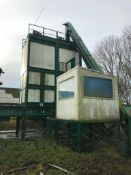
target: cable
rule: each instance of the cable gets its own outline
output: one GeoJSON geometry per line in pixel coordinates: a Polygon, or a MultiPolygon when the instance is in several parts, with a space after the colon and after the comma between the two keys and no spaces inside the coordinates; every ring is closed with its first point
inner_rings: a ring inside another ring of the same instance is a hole
{"type": "MultiPolygon", "coordinates": [[[[43,7],[35,21],[34,25],[36,25],[37,22],[43,12],[45,8],[43,7]]],[[[34,26],[33,25],[33,27],[34,27],[34,26]]]]}

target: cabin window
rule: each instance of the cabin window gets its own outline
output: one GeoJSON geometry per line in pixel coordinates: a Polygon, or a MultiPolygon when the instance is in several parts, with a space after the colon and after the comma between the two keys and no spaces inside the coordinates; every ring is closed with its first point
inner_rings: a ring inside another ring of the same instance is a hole
{"type": "Polygon", "coordinates": [[[109,98],[113,98],[112,82],[112,80],[111,79],[107,79],[94,77],[90,77],[84,76],[84,96],[95,97],[109,98]]]}
{"type": "Polygon", "coordinates": [[[60,82],[59,87],[59,99],[61,100],[62,99],[66,99],[74,97],[75,89],[75,81],[74,77],[69,79],[68,79],[62,82],[60,82]]]}

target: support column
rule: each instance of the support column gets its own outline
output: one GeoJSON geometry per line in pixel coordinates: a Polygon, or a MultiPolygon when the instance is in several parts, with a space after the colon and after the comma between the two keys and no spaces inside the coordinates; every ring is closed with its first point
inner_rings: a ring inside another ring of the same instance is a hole
{"type": "Polygon", "coordinates": [[[21,139],[24,140],[25,139],[26,131],[26,117],[22,117],[21,122],[21,139]]]}
{"type": "Polygon", "coordinates": [[[16,137],[20,136],[19,135],[20,123],[20,118],[18,117],[16,117],[16,137]]]}
{"type": "Polygon", "coordinates": [[[55,133],[56,137],[56,143],[59,144],[59,121],[57,119],[55,122],[55,131],[56,135],[55,133]]]}
{"type": "Polygon", "coordinates": [[[89,131],[90,129],[89,136],[89,142],[92,142],[92,132],[91,134],[92,130],[92,123],[89,123],[89,131]]]}
{"type": "Polygon", "coordinates": [[[43,120],[43,129],[42,127],[43,131],[43,136],[46,135],[47,125],[47,119],[46,116],[43,120]]]}
{"type": "Polygon", "coordinates": [[[79,122],[77,122],[77,148],[78,152],[81,152],[81,144],[82,136],[82,132],[81,123],[79,122]]]}
{"type": "Polygon", "coordinates": [[[120,123],[119,121],[117,125],[118,127],[118,139],[120,142],[121,136],[120,127],[120,123]]]}
{"type": "Polygon", "coordinates": [[[68,130],[66,131],[67,137],[67,141],[69,145],[70,143],[71,138],[69,137],[71,137],[70,130],[70,123],[68,121],[66,129],[68,130]]]}
{"type": "Polygon", "coordinates": [[[131,154],[131,118],[129,116],[128,119],[128,132],[129,142],[130,152],[131,154]]]}

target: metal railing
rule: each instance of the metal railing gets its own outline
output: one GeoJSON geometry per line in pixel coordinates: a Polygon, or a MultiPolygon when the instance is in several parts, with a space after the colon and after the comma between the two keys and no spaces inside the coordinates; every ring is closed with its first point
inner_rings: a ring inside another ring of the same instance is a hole
{"type": "Polygon", "coordinates": [[[32,24],[29,24],[28,33],[31,34],[37,35],[40,36],[45,36],[52,37],[58,39],[65,40],[65,33],[51,29],[36,25],[32,24]]]}

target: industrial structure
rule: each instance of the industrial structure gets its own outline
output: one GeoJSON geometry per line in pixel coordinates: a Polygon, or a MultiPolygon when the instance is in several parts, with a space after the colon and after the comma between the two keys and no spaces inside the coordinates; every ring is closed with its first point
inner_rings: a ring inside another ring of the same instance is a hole
{"type": "Polygon", "coordinates": [[[22,138],[24,138],[26,133],[26,120],[32,118],[36,119],[43,118],[44,135],[48,135],[52,136],[60,143],[63,139],[66,140],[68,145],[74,141],[76,149],[80,152],[84,147],[95,144],[99,140],[107,140],[108,142],[114,130],[117,134],[115,137],[116,141],[120,141],[120,127],[125,131],[131,148],[131,106],[122,106],[120,110],[119,103],[117,80],[115,76],[104,74],[90,53],[71,23],[68,22],[64,24],[65,26],[65,33],[60,32],[35,25],[30,24],[27,38],[22,41],[22,57],[20,103],[12,108],[11,106],[0,108],[0,116],[6,117],[15,116],[17,120],[16,134],[18,135],[21,128],[22,138]],[[82,68],[82,63],[85,62],[86,68],[82,68]]]}

